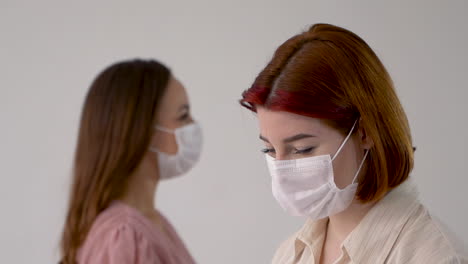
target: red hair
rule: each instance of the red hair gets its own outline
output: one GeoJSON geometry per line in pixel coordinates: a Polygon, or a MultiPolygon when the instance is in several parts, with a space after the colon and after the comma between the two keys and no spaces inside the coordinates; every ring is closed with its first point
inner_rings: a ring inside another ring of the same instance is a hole
{"type": "Polygon", "coordinates": [[[373,140],[374,144],[369,153],[366,173],[360,181],[357,193],[357,198],[365,202],[380,199],[390,190],[406,180],[413,167],[413,148],[408,121],[393,86],[392,80],[378,57],[366,43],[357,35],[343,28],[327,24],[315,24],[307,31],[290,38],[277,49],[272,59],[257,77],[251,88],[244,92],[240,101],[242,105],[255,112],[258,105],[277,111],[284,111],[306,116],[323,119],[327,124],[343,133],[348,132],[355,120],[359,117],[367,135],[373,140]]]}

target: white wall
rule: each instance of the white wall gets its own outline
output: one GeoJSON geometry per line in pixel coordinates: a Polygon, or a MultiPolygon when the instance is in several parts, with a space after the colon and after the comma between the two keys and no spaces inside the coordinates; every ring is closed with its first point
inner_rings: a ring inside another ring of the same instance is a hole
{"type": "Polygon", "coordinates": [[[175,225],[199,263],[268,263],[279,242],[301,225],[302,219],[292,218],[282,212],[270,193],[269,177],[261,154],[255,117],[237,104],[241,92],[248,87],[279,44],[308,25],[319,22],[326,22],[346,27],[363,37],[378,53],[392,75],[410,121],[417,150],[414,174],[425,204],[468,244],[467,167],[467,93],[468,1],[310,1],[279,1],[267,0],[233,1],[31,1],[27,2],[2,0],[0,4],[0,174],[0,263],[54,263],[57,259],[57,247],[65,212],[71,164],[81,107],[88,85],[99,71],[114,61],[132,57],[157,58],[167,63],[188,88],[195,114],[204,126],[206,144],[201,163],[188,176],[161,184],[157,203],[175,225]]]}

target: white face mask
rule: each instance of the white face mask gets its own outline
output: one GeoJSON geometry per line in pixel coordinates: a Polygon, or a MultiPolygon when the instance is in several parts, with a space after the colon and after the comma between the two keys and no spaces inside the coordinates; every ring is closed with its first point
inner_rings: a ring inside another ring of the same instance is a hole
{"type": "Polygon", "coordinates": [[[154,148],[149,149],[157,154],[159,167],[160,179],[167,179],[182,175],[190,170],[196,163],[200,157],[202,145],[202,133],[200,125],[194,122],[188,125],[172,130],[160,126],[156,126],[156,129],[165,132],[174,134],[177,142],[178,150],[176,154],[172,155],[162,152],[154,148]]]}
{"type": "Polygon", "coordinates": [[[351,203],[355,196],[358,184],[355,181],[363,165],[368,153],[367,150],[351,184],[343,189],[339,189],[335,183],[332,163],[350,137],[356,125],[356,121],[345,139],[333,157],[330,155],[317,156],[292,160],[277,160],[266,154],[268,167],[272,178],[272,191],[274,196],[282,208],[289,213],[295,216],[307,216],[314,220],[325,218],[345,210],[351,203]]]}

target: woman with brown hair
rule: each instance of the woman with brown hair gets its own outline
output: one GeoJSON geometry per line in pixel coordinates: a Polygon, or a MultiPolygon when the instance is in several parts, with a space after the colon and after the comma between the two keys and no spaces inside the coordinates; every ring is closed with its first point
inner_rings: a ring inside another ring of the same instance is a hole
{"type": "Polygon", "coordinates": [[[272,194],[284,210],[293,215],[308,217],[307,223],[299,231],[281,245],[272,262],[281,264],[290,263],[368,263],[372,264],[389,263],[468,263],[459,255],[423,205],[418,201],[416,188],[409,175],[413,167],[413,148],[408,121],[385,68],[371,48],[357,35],[345,29],[327,24],[316,24],[307,31],[290,38],[278,48],[270,62],[260,73],[251,87],[243,93],[242,105],[257,113],[260,129],[260,138],[267,147],[263,150],[272,179],[272,194]]]}
{"type": "Polygon", "coordinates": [[[194,261],[169,221],[155,208],[155,194],[159,181],[184,174],[197,162],[201,149],[202,140],[200,126],[192,120],[188,99],[185,89],[179,81],[171,75],[170,70],[155,60],[132,60],[114,64],[99,74],[90,87],[83,108],[74,163],[73,181],[68,210],[61,243],[62,263],[162,263],[167,264],[194,263],[194,261]]]}

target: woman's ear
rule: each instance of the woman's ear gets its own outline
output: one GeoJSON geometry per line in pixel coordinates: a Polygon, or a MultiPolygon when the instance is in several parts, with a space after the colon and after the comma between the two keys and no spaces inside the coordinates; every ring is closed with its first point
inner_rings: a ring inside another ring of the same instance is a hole
{"type": "Polygon", "coordinates": [[[368,136],[364,127],[364,124],[361,118],[359,121],[358,133],[359,141],[363,149],[367,149],[367,150],[371,149],[374,145],[373,139],[368,136]]]}

